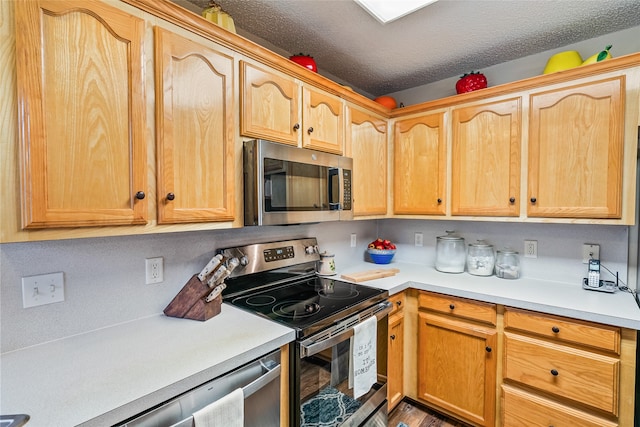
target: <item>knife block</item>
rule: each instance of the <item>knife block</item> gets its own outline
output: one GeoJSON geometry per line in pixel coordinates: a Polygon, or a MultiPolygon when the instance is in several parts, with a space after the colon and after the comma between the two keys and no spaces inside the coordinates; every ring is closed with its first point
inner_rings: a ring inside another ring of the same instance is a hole
{"type": "Polygon", "coordinates": [[[215,316],[221,312],[222,295],[220,295],[210,302],[204,301],[212,290],[204,283],[198,279],[197,275],[193,275],[190,279],[164,310],[164,314],[171,317],[185,318],[194,320],[205,321],[215,316]]]}

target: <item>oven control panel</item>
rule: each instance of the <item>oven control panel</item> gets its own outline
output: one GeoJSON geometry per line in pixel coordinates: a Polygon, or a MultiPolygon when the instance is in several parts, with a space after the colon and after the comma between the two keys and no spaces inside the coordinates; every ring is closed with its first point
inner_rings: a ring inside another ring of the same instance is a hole
{"type": "Polygon", "coordinates": [[[274,248],[269,249],[265,249],[263,252],[265,262],[270,262],[287,259],[293,258],[295,257],[294,250],[293,246],[288,246],[284,247],[274,248]]]}

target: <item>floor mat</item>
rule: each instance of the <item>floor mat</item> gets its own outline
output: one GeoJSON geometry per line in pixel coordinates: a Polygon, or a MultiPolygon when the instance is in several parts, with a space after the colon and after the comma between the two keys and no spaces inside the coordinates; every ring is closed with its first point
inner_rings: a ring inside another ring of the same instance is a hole
{"type": "Polygon", "coordinates": [[[303,404],[301,410],[301,427],[334,427],[338,426],[342,423],[360,407],[360,402],[346,395],[333,387],[327,387],[314,397],[303,404]]]}

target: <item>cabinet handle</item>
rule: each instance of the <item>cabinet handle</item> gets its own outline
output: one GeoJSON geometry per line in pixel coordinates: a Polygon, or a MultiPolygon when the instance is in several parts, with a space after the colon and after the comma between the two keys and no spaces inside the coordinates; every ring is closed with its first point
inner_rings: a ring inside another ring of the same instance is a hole
{"type": "Polygon", "coordinates": [[[553,369],[549,372],[554,376],[558,376],[559,374],[559,372],[555,369],[553,369]]]}
{"type": "Polygon", "coordinates": [[[401,306],[402,305],[402,301],[396,301],[397,306],[401,306]]]}
{"type": "Polygon", "coordinates": [[[455,309],[455,305],[454,304],[450,304],[449,306],[450,310],[454,310],[455,309]]]}
{"type": "Polygon", "coordinates": [[[138,191],[135,196],[137,200],[143,200],[145,197],[146,196],[144,192],[142,191],[138,191]]]}
{"type": "Polygon", "coordinates": [[[513,197],[512,196],[509,200],[510,204],[514,204],[515,202],[515,198],[513,197]]]}
{"type": "Polygon", "coordinates": [[[531,203],[536,203],[537,199],[534,197],[533,197],[530,199],[531,203]]]}
{"type": "Polygon", "coordinates": [[[314,130],[313,127],[309,127],[307,132],[309,133],[307,134],[311,134],[314,130]]]}
{"type": "Polygon", "coordinates": [[[438,204],[441,204],[442,203],[442,199],[440,198],[438,198],[437,201],[438,204]]]}
{"type": "Polygon", "coordinates": [[[391,340],[395,340],[396,336],[395,334],[390,336],[391,340]]]}
{"type": "Polygon", "coordinates": [[[492,352],[492,348],[489,346],[488,346],[485,348],[486,352],[490,353],[492,352]]]}
{"type": "Polygon", "coordinates": [[[295,123],[297,124],[294,124],[293,129],[295,131],[297,131],[300,127],[299,123],[295,123]]]}
{"type": "Polygon", "coordinates": [[[168,193],[166,197],[168,199],[166,200],[173,201],[175,198],[175,194],[170,192],[171,193],[168,193]]]}
{"type": "Polygon", "coordinates": [[[552,332],[556,333],[556,334],[560,332],[560,330],[557,326],[553,326],[552,328],[552,332]]]}

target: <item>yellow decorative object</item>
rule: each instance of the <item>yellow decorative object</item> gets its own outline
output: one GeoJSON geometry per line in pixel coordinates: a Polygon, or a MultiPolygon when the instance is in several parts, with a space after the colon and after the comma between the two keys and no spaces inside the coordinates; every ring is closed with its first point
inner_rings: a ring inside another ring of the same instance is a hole
{"type": "Polygon", "coordinates": [[[231,32],[236,33],[235,27],[233,19],[229,14],[222,10],[221,6],[213,1],[209,2],[209,6],[202,11],[202,16],[206,19],[226,29],[231,32]]]}
{"type": "Polygon", "coordinates": [[[613,58],[610,52],[612,45],[607,45],[609,46],[606,46],[605,50],[599,52],[593,55],[587,59],[582,63],[582,65],[586,65],[602,61],[613,58]]]}
{"type": "Polygon", "coordinates": [[[544,69],[543,74],[547,74],[565,70],[577,67],[582,65],[583,61],[581,55],[576,51],[565,51],[553,55],[549,59],[544,69]]]}

